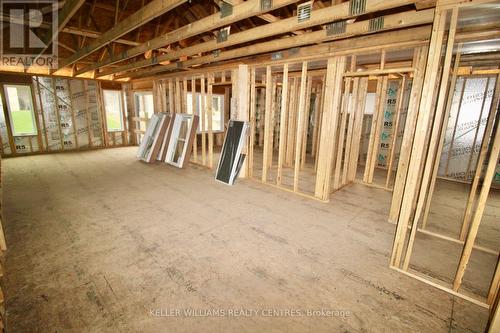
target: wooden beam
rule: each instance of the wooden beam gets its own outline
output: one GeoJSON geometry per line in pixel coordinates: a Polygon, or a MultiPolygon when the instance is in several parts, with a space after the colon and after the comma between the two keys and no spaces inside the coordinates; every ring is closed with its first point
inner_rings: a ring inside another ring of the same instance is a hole
{"type": "MultiPolygon", "coordinates": [[[[269,23],[275,22],[280,20],[281,19],[269,13],[265,13],[267,14],[258,15],[257,17],[261,18],[263,20],[269,23]]],[[[244,2],[243,0],[214,0],[215,3],[220,7],[222,2],[224,2],[234,6],[240,4],[244,2]]],[[[293,34],[299,35],[298,34],[304,33],[301,31],[299,31],[293,34]]]]}
{"type": "Polygon", "coordinates": [[[57,37],[59,33],[73,16],[78,10],[85,2],[85,0],[66,0],[64,5],[58,14],[58,24],[57,31],[54,31],[52,35],[47,36],[45,42],[47,45],[53,41],[57,37]]]}
{"type": "Polygon", "coordinates": [[[85,0],[67,0],[62,8],[58,14],[58,22],[57,27],[55,31],[48,31],[45,37],[43,38],[44,40],[45,47],[39,52],[38,57],[42,56],[42,55],[55,40],[59,34],[59,33],[64,27],[71,18],[85,2],[85,0]]]}
{"type": "MultiPolygon", "coordinates": [[[[493,302],[492,309],[490,315],[490,319],[488,323],[488,333],[495,333],[500,331],[500,301],[497,296],[497,299],[493,302]]],[[[498,264],[497,265],[498,268],[500,265],[498,264]]]]}
{"type": "MultiPolygon", "coordinates": [[[[352,79],[348,78],[343,80],[349,81],[348,90],[347,95],[345,92],[345,97],[349,100],[345,101],[345,107],[346,117],[348,117],[348,124],[346,136],[346,140],[344,152],[344,167],[342,173],[341,184],[345,186],[348,182],[348,174],[350,166],[350,161],[351,151],[353,144],[353,139],[355,120],[355,104],[359,87],[359,78],[354,78],[352,79]],[[352,91],[350,90],[352,85],[352,91]]],[[[356,68],[356,64],[357,58],[355,54],[351,58],[351,63],[350,68],[353,72],[356,68]]]]}
{"type": "Polygon", "coordinates": [[[359,156],[359,152],[361,148],[361,141],[365,107],[366,103],[366,99],[368,87],[368,77],[359,78],[358,89],[353,90],[353,96],[355,105],[352,112],[355,114],[353,132],[352,139],[352,146],[349,159],[349,169],[347,175],[347,181],[352,182],[355,180],[357,171],[359,156]]]}
{"type": "MultiPolygon", "coordinates": [[[[271,14],[267,13],[268,14],[259,15],[258,17],[265,21],[269,23],[277,22],[277,21],[281,20],[281,19],[271,14]]],[[[292,34],[297,35],[301,35],[305,32],[301,30],[296,30],[298,31],[293,31],[292,34]]]]}
{"type": "MultiPolygon", "coordinates": [[[[282,51],[287,59],[275,60],[271,59],[269,53],[260,55],[237,59],[219,64],[203,66],[199,66],[189,69],[189,75],[201,75],[201,73],[226,71],[241,64],[254,65],[260,67],[282,65],[288,62],[300,62],[304,60],[317,60],[329,57],[343,55],[347,56],[379,52],[384,49],[389,51],[394,49],[397,42],[398,48],[413,49],[421,46],[428,45],[431,29],[429,25],[424,26],[409,28],[403,30],[382,32],[374,35],[364,36],[358,36],[353,38],[332,42],[312,45],[290,50],[282,51]]],[[[178,71],[156,76],[147,76],[134,79],[134,82],[145,82],[153,79],[164,79],[181,75],[185,75],[186,71],[178,71]]],[[[294,78],[293,72],[288,77],[294,78]]],[[[461,35],[457,35],[457,40],[460,36],[461,35]]],[[[500,30],[497,35],[500,36],[500,30]]],[[[219,85],[223,83],[215,83],[219,85]]]]}
{"type": "Polygon", "coordinates": [[[207,135],[206,130],[206,113],[207,115],[206,108],[206,80],[205,75],[201,75],[201,83],[200,87],[201,91],[200,98],[201,96],[200,106],[200,110],[199,114],[201,121],[201,138],[202,158],[202,164],[206,166],[207,165],[206,154],[206,139],[207,135]]]}
{"type": "MultiPolygon", "coordinates": [[[[452,14],[449,31],[445,57],[443,67],[443,72],[441,80],[435,114],[435,118],[432,129],[424,172],[420,186],[424,189],[419,192],[418,201],[413,221],[412,227],[406,252],[403,268],[404,270],[408,269],[418,225],[425,202],[425,198],[427,194],[427,190],[430,183],[430,177],[433,170],[431,166],[435,163],[439,163],[440,156],[435,156],[437,150],[439,145],[438,141],[442,122],[448,120],[443,118],[445,111],[445,103],[447,96],[449,81],[449,77],[454,43],[458,17],[458,8],[455,8],[452,14]]],[[[432,95],[434,93],[428,92],[432,95]]]]}
{"type": "MultiPolygon", "coordinates": [[[[476,166],[476,172],[473,180],[468,199],[467,204],[462,223],[460,235],[459,239],[464,241],[469,230],[469,226],[473,211],[477,189],[479,185],[483,171],[483,167],[487,154],[493,127],[495,122],[497,112],[500,99],[500,75],[497,75],[496,80],[495,89],[493,93],[493,97],[486,126],[484,133],[478,160],[476,166]]],[[[478,129],[480,126],[480,122],[478,122],[478,129]]]]}
{"type": "Polygon", "coordinates": [[[396,222],[398,218],[401,207],[402,196],[404,189],[404,184],[409,166],[411,147],[413,140],[418,113],[418,104],[422,91],[422,83],[425,71],[425,66],[426,48],[418,48],[414,50],[413,65],[415,70],[412,82],[412,86],[410,94],[409,105],[404,127],[404,132],[402,140],[396,176],[388,222],[396,222]]]}
{"type": "Polygon", "coordinates": [[[285,148],[287,136],[286,127],[287,129],[288,111],[287,107],[288,105],[288,64],[284,64],[283,70],[282,87],[280,118],[279,142],[278,157],[277,183],[277,185],[281,185],[282,179],[282,170],[285,157],[285,148]]]}
{"type": "Polygon", "coordinates": [[[404,100],[405,96],[404,95],[406,88],[406,76],[403,76],[402,80],[400,81],[398,95],[397,100],[397,104],[394,116],[390,147],[387,177],[386,178],[386,188],[389,188],[390,184],[390,180],[392,176],[393,170],[393,164],[394,160],[398,134],[400,118],[401,116],[402,110],[404,106],[404,100]]]}
{"type": "Polygon", "coordinates": [[[441,54],[442,43],[445,29],[446,17],[446,12],[436,12],[428,55],[422,91],[422,97],[419,104],[420,105],[412,147],[409,166],[403,193],[401,206],[391,258],[391,266],[399,267],[403,250],[409,222],[413,208],[413,204],[417,191],[416,191],[419,181],[421,169],[421,163],[425,150],[426,136],[430,118],[431,118],[434,93],[438,77],[441,54]]]}
{"type": "MultiPolygon", "coordinates": [[[[66,27],[61,30],[61,32],[79,36],[84,36],[84,37],[96,39],[103,35],[101,33],[93,30],[80,28],[76,27],[66,27]]],[[[113,41],[115,43],[123,44],[124,45],[135,46],[140,45],[140,43],[133,41],[119,38],[113,41]]],[[[163,51],[167,51],[166,49],[163,51]]]]}
{"type": "Polygon", "coordinates": [[[355,72],[347,72],[343,75],[346,77],[367,76],[387,75],[388,74],[409,73],[413,72],[415,68],[411,67],[401,67],[401,68],[379,69],[355,72]]]}
{"type": "Polygon", "coordinates": [[[498,158],[500,151],[500,131],[497,126],[496,134],[494,138],[492,138],[492,144],[490,152],[490,156],[485,175],[482,188],[479,195],[475,213],[474,213],[470,227],[457,270],[453,285],[453,290],[457,291],[461,285],[464,274],[469,261],[479,228],[488,197],[490,189],[498,162],[498,158]]]}
{"type": "Polygon", "coordinates": [[[477,5],[480,4],[492,2],[494,2],[497,0],[437,0],[436,3],[436,7],[440,8],[439,9],[439,10],[443,10],[455,8],[459,8],[477,5]]]}
{"type": "Polygon", "coordinates": [[[126,60],[144,53],[150,50],[154,50],[187,38],[231,24],[249,17],[277,9],[296,2],[299,0],[274,0],[271,7],[265,11],[261,7],[260,0],[249,0],[238,5],[233,8],[233,14],[223,17],[218,13],[209,16],[150,40],[131,49],[116,55],[104,61],[99,62],[91,66],[84,68],[76,73],[77,75],[122,61],[126,60]]]}
{"type": "MultiPolygon", "coordinates": [[[[214,78],[213,74],[209,74],[208,77],[207,101],[207,110],[208,124],[207,122],[208,128],[208,166],[211,170],[213,167],[213,147],[214,143],[213,126],[213,86],[214,78]]],[[[219,109],[220,113],[224,111],[219,109]]]]}
{"type": "Polygon", "coordinates": [[[186,2],[188,0],[154,0],[136,12],[120,22],[113,28],[104,33],[91,44],[87,46],[78,52],[60,62],[59,68],[70,65],[96,51],[122,36],[161,15],[186,2]]]}
{"type": "Polygon", "coordinates": [[[299,100],[298,109],[297,126],[295,148],[295,154],[294,175],[293,188],[294,192],[298,192],[299,188],[299,174],[301,163],[301,155],[302,141],[304,134],[305,126],[304,122],[307,91],[306,93],[307,81],[307,76],[308,64],[305,60],[302,64],[302,71],[300,85],[299,100]]]}
{"type": "MultiPolygon", "coordinates": [[[[195,58],[179,63],[174,63],[163,66],[157,66],[147,70],[133,73],[127,73],[117,77],[135,77],[145,75],[150,75],[195,65],[222,61],[250,55],[274,51],[340,39],[371,33],[369,29],[369,21],[363,21],[348,25],[344,34],[330,36],[326,34],[324,30],[309,32],[302,35],[278,40],[274,40],[253,45],[222,52],[216,56],[212,54],[195,58]]],[[[99,74],[101,76],[132,70],[152,65],[164,61],[168,61],[176,59],[182,55],[191,55],[209,51],[246,42],[250,42],[261,37],[257,37],[255,29],[261,29],[261,26],[256,28],[247,30],[237,34],[230,35],[227,41],[219,43],[215,41],[199,44],[160,56],[153,60],[149,59],[144,60],[112,69],[99,74]]],[[[433,14],[433,9],[420,12],[411,11],[398,14],[388,15],[384,16],[384,27],[377,32],[418,25],[427,24],[432,22],[433,14]]],[[[270,29],[264,32],[266,36],[272,36],[276,30],[280,33],[289,31],[293,28],[289,25],[285,27],[278,26],[277,30],[270,29]]],[[[293,23],[287,22],[292,25],[302,26],[302,23],[297,23],[295,19],[293,23]]],[[[281,20],[280,23],[287,20],[281,20]]]]}
{"type": "MultiPolygon", "coordinates": [[[[366,159],[363,180],[366,183],[371,184],[373,180],[373,175],[376,164],[379,147],[379,139],[383,124],[384,106],[385,106],[387,85],[387,76],[379,76],[377,80],[376,101],[372,116],[371,127],[369,139],[367,157],[366,159]]],[[[381,66],[385,63],[384,55],[381,66]]]]}
{"type": "Polygon", "coordinates": [[[342,75],[345,70],[346,60],[346,56],[341,56],[328,59],[325,87],[325,94],[323,112],[323,117],[320,136],[320,142],[318,156],[318,164],[315,188],[315,197],[322,200],[328,200],[330,191],[330,185],[331,173],[336,145],[336,135],[338,123],[339,110],[342,94],[342,75]]]}
{"type": "MultiPolygon", "coordinates": [[[[443,150],[447,127],[449,120],[449,116],[453,102],[454,95],[458,74],[461,58],[461,50],[462,46],[460,43],[456,52],[454,66],[449,90],[444,118],[446,121],[442,125],[439,144],[436,155],[440,159],[443,150]]],[[[422,228],[425,229],[427,224],[428,215],[429,213],[433,195],[438,173],[440,161],[437,161],[433,167],[433,172],[431,178],[431,183],[429,187],[429,192],[426,201],[422,223],[422,228]]]]}
{"type": "MultiPolygon", "coordinates": [[[[349,13],[347,3],[330,7],[316,11],[310,20],[298,23],[297,17],[294,17],[251,29],[229,36],[227,41],[218,43],[216,40],[199,44],[160,56],[155,59],[146,59],[105,71],[98,75],[103,76],[150,66],[166,61],[171,61],[187,55],[193,55],[243,43],[250,42],[260,38],[268,37],[278,34],[285,33],[302,28],[310,27],[335,20],[345,19],[352,17],[349,13]]],[[[278,50],[349,37],[362,34],[372,33],[369,20],[347,25],[345,33],[330,36],[323,30],[307,33],[299,36],[257,44],[246,48],[252,50],[252,54],[278,50]],[[263,51],[257,52],[260,48],[263,51]]],[[[384,16],[384,27],[376,32],[423,24],[432,22],[433,9],[419,12],[411,11],[398,14],[384,16]]],[[[217,61],[227,60],[228,54],[235,54],[232,58],[248,54],[248,50],[237,49],[221,53],[217,56],[209,55],[181,63],[182,67],[193,64],[201,59],[206,63],[217,61]],[[237,50],[241,50],[238,55],[237,50]]],[[[374,12],[378,10],[391,8],[394,4],[389,1],[382,6],[375,4],[367,3],[367,12],[374,12]]],[[[148,73],[155,73],[178,68],[179,64],[175,63],[167,66],[160,66],[150,69],[148,73]]],[[[129,76],[134,78],[134,73],[129,76]]]]}
{"type": "Polygon", "coordinates": [[[301,139],[302,143],[301,154],[301,169],[305,168],[307,156],[308,131],[309,127],[310,111],[311,103],[310,103],[312,91],[312,86],[313,80],[312,76],[308,76],[308,80],[306,90],[305,113],[303,123],[304,121],[304,125],[303,136],[301,139]]]}
{"type": "MultiPolygon", "coordinates": [[[[254,148],[255,139],[256,115],[256,92],[255,71],[255,67],[252,67],[250,73],[250,101],[249,112],[250,132],[250,136],[248,144],[248,153],[247,174],[249,178],[253,177],[254,148]]],[[[221,83],[225,84],[225,72],[221,72],[221,83]]]]}
{"type": "Polygon", "coordinates": [[[290,89],[290,94],[289,92],[290,97],[288,111],[287,138],[286,142],[285,159],[285,164],[288,166],[292,166],[293,162],[293,144],[295,139],[296,123],[297,100],[298,94],[297,96],[298,84],[298,78],[294,77],[290,89]]]}
{"type": "Polygon", "coordinates": [[[271,66],[266,66],[266,73],[265,105],[264,122],[264,144],[263,153],[262,176],[262,182],[265,183],[267,182],[267,174],[269,162],[269,156],[271,156],[271,162],[272,160],[272,142],[270,142],[270,135],[272,131],[272,121],[271,117],[272,99],[272,77],[271,66]]]}
{"type": "MultiPolygon", "coordinates": [[[[338,135],[339,135],[337,151],[334,170],[333,181],[333,190],[337,190],[343,185],[341,176],[344,152],[344,147],[345,149],[344,142],[346,141],[345,135],[347,122],[349,102],[349,96],[351,88],[351,78],[344,78],[344,90],[342,100],[341,112],[341,117],[339,131],[338,135]]],[[[355,64],[351,59],[351,70],[354,70],[355,64]]],[[[347,141],[350,141],[348,136],[347,141]]]]}
{"type": "MultiPolygon", "coordinates": [[[[191,82],[191,87],[192,109],[192,113],[195,114],[196,99],[196,77],[192,75],[191,82]]],[[[193,146],[193,159],[196,163],[198,159],[197,134],[194,135],[193,146]]]]}

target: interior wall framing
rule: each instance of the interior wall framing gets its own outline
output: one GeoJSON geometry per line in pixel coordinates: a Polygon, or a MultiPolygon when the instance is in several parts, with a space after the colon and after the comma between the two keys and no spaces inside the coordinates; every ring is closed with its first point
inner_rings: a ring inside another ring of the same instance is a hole
{"type": "Polygon", "coordinates": [[[115,132],[107,132],[105,118],[104,103],[102,93],[103,89],[111,88],[117,90],[121,90],[121,84],[105,83],[103,87],[101,82],[95,80],[57,77],[53,76],[24,76],[20,79],[12,79],[11,75],[6,75],[0,83],[0,87],[3,107],[0,118],[0,138],[2,145],[2,156],[12,156],[103,148],[128,145],[129,141],[126,100],[122,100],[123,112],[123,131],[115,132]],[[14,136],[11,129],[10,116],[7,110],[7,102],[4,89],[4,84],[13,84],[28,85],[31,89],[37,133],[33,135],[14,136]]]}
{"type": "MultiPolygon", "coordinates": [[[[460,2],[456,1],[441,1],[437,5],[429,50],[425,55],[425,71],[421,70],[415,73],[422,81],[423,93],[417,104],[409,103],[416,108],[415,120],[407,131],[413,135],[403,139],[406,155],[404,161],[400,159],[390,218],[397,224],[390,263],[390,267],[411,277],[486,308],[493,309],[498,297],[500,276],[498,248],[478,244],[478,232],[485,222],[485,211],[490,203],[494,206],[499,192],[492,187],[498,168],[498,160],[500,149],[500,130],[498,132],[500,88],[498,81],[498,66],[492,72],[497,75],[484,76],[486,83],[479,94],[479,111],[474,113],[476,120],[469,125],[472,137],[469,154],[466,154],[466,168],[464,184],[469,196],[463,200],[464,208],[463,215],[456,220],[460,228],[455,236],[429,230],[427,219],[440,168],[447,168],[452,144],[448,144],[448,152],[444,143],[459,139],[457,124],[467,79],[460,76],[460,67],[467,55],[462,53],[464,45],[457,37],[457,26],[465,10],[489,1],[460,2]],[[426,249],[425,257],[432,257],[440,254],[432,251],[431,241],[437,239],[444,244],[442,248],[458,247],[460,251],[456,262],[441,263],[445,267],[455,267],[451,275],[436,274],[419,268],[425,265],[421,249],[426,249]],[[487,264],[478,271],[479,261],[487,264]],[[482,282],[478,288],[477,282],[480,275],[482,282]],[[480,126],[482,133],[479,137],[480,126]]],[[[474,42],[481,43],[481,37],[474,42]]],[[[460,184],[454,179],[453,184],[460,184]]]]}

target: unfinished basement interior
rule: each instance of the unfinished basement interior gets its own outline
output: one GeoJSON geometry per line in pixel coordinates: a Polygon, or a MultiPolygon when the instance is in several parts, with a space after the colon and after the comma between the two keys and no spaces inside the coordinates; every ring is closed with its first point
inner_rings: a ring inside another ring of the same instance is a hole
{"type": "Polygon", "coordinates": [[[0,332],[405,332],[500,333],[500,0],[0,0],[0,332]]]}

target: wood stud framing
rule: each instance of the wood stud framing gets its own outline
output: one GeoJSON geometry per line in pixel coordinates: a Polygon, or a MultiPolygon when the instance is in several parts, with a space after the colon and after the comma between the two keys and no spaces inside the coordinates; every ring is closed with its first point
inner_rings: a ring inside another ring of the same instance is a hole
{"type": "Polygon", "coordinates": [[[492,101],[487,122],[485,129],[477,163],[475,175],[471,187],[463,220],[459,238],[460,240],[464,241],[469,230],[470,221],[473,213],[473,209],[475,202],[477,191],[482,174],[482,166],[483,166],[487,156],[489,144],[489,138],[492,136],[495,123],[496,115],[500,97],[500,74],[496,78],[496,83],[492,101]]]}
{"type": "MultiPolygon", "coordinates": [[[[380,16],[373,21],[363,19],[364,15],[422,2],[401,0],[333,2],[331,6],[312,10],[310,19],[299,22],[296,16],[281,19],[265,13],[299,1],[274,0],[269,8],[262,8],[257,0],[233,2],[231,13],[223,17],[217,12],[192,23],[162,34],[145,43],[136,43],[131,49],[75,70],[77,75],[107,67],[97,77],[117,74],[117,79],[150,77],[161,73],[182,70],[153,79],[154,112],[199,113],[201,130],[194,136],[192,162],[213,169],[221,136],[214,127],[215,106],[213,96],[225,90],[225,109],[232,119],[249,120],[250,127],[246,161],[241,175],[304,196],[324,202],[329,200],[331,193],[357,181],[360,155],[364,155],[363,142],[368,146],[361,184],[393,191],[388,221],[397,224],[390,262],[391,268],[458,296],[470,299],[459,292],[473,249],[481,249],[475,242],[491,186],[500,149],[500,136],[495,113],[500,99],[500,74],[496,73],[496,84],[490,110],[485,109],[485,97],[479,118],[489,112],[459,237],[435,236],[464,245],[452,286],[443,286],[411,272],[411,256],[418,232],[433,235],[426,227],[446,133],[455,84],[459,75],[461,58],[461,40],[457,34],[459,7],[490,1],[476,0],[464,1],[438,0],[436,9],[413,10],[380,16]],[[116,66],[112,65],[256,15],[260,15],[268,24],[238,31],[221,42],[203,35],[201,43],[173,45],[169,51],[116,66]],[[397,103],[395,107],[384,184],[376,184],[388,88],[398,79],[397,103]],[[376,99],[366,143],[363,131],[367,94],[375,92],[376,99]],[[412,61],[389,62],[392,50],[414,51],[412,61]],[[294,34],[289,37],[243,46],[238,45],[283,34],[294,34]],[[363,64],[363,56],[380,54],[380,63],[363,64]],[[307,29],[337,21],[338,30],[307,29]],[[276,52],[279,58],[270,60],[262,53],[276,52]],[[407,103],[408,109],[404,122],[402,115],[407,103]],[[401,45],[393,41],[400,33],[401,45]],[[213,62],[220,62],[220,66],[205,66],[213,62]],[[343,20],[359,18],[350,24],[343,20]],[[412,90],[405,96],[410,82],[412,90]],[[430,38],[428,26],[433,23],[430,38]],[[403,133],[399,147],[398,135],[403,133]]],[[[116,20],[117,26],[61,62],[62,66],[72,64],[115,41],[135,27],[187,1],[155,0],[133,15],[138,22],[116,20]]],[[[107,132],[105,113],[101,112],[104,146],[116,145],[121,136],[123,144],[138,143],[138,117],[124,118],[125,130],[121,133],[107,132]]],[[[497,266],[486,300],[475,300],[476,304],[490,306],[496,299],[500,282],[500,270],[497,266]]],[[[104,111],[102,84],[98,82],[97,101],[104,111]]],[[[37,137],[39,147],[48,142],[46,130],[37,137]]],[[[59,112],[56,108],[61,145],[64,150],[59,112]]],[[[131,87],[123,87],[124,97],[134,96],[131,87]]],[[[474,163],[472,153],[466,165],[469,172],[474,163]]],[[[0,227],[0,250],[6,247],[0,227]]],[[[93,146],[88,117],[89,147],[93,146]]],[[[474,146],[479,136],[479,125],[474,134],[474,146]]],[[[51,91],[57,101],[54,78],[51,91]]],[[[43,111],[36,121],[45,123],[43,111]]],[[[458,116],[452,132],[457,132],[458,116]]],[[[465,78],[460,99],[464,97],[465,78]]],[[[486,83],[483,98],[490,87],[486,83]]],[[[78,136],[75,130],[75,142],[78,147],[78,136]]],[[[9,142],[15,154],[14,142],[9,142]]],[[[487,253],[495,250],[481,248],[487,253]]]]}
{"type": "MultiPolygon", "coordinates": [[[[397,224],[390,266],[394,269],[447,292],[488,308],[492,306],[498,295],[500,271],[497,266],[486,298],[463,293],[460,289],[473,249],[484,251],[499,256],[497,252],[478,246],[475,242],[492,183],[500,152],[500,132],[496,130],[498,119],[496,113],[498,108],[500,84],[497,75],[495,88],[479,154],[475,173],[462,222],[460,236],[455,238],[437,234],[424,229],[427,221],[431,199],[433,194],[452,102],[454,89],[456,84],[461,58],[461,45],[456,33],[460,7],[469,4],[457,2],[443,7],[436,11],[423,84],[421,97],[416,122],[412,119],[413,105],[410,101],[403,139],[400,159],[397,171],[390,218],[397,224]],[[434,236],[463,245],[462,252],[452,285],[425,277],[422,272],[411,273],[411,256],[418,232],[434,236]],[[404,153],[412,140],[410,157],[404,153]],[[454,66],[451,61],[456,50],[454,66]],[[448,19],[450,28],[445,28],[448,19]],[[422,228],[418,227],[422,219],[422,228]],[[486,162],[486,169],[482,168],[486,162]],[[414,137],[411,141],[410,134],[414,137]]],[[[422,70],[416,69],[413,79],[413,91],[422,75],[422,70]]],[[[458,98],[463,99],[464,85],[458,98]]],[[[479,134],[474,132],[474,146],[479,134]]],[[[482,101],[480,116],[485,112],[482,101]]],[[[471,168],[471,159],[469,158],[467,169],[471,168]]],[[[416,92],[412,91],[410,99],[414,98],[416,92]]],[[[456,121],[452,127],[456,133],[456,121]]]]}
{"type": "Polygon", "coordinates": [[[338,123],[339,113],[339,109],[341,101],[342,91],[342,75],[345,70],[346,60],[346,56],[331,58],[328,60],[325,89],[325,94],[323,110],[323,117],[320,138],[320,144],[318,156],[318,166],[316,180],[315,196],[319,199],[324,200],[328,200],[329,195],[331,172],[335,148],[337,144],[336,135],[330,133],[335,133],[338,123]]]}
{"type": "MultiPolygon", "coordinates": [[[[110,135],[112,139],[114,134],[105,133],[105,123],[101,89],[99,82],[95,83],[96,90],[95,92],[97,112],[99,115],[100,126],[102,126],[102,144],[98,144],[93,138],[92,133],[93,129],[92,122],[89,112],[89,80],[83,79],[73,79],[52,77],[47,86],[41,82],[42,76],[34,76],[29,84],[22,82],[21,85],[29,85],[31,89],[31,94],[34,110],[34,123],[37,130],[37,134],[33,136],[27,136],[30,151],[25,153],[16,152],[14,139],[10,127],[10,121],[8,112],[5,113],[6,119],[6,128],[8,132],[9,140],[9,148],[11,148],[11,156],[21,156],[48,153],[54,153],[62,151],[81,150],[95,149],[114,146],[114,140],[105,140],[105,135],[110,135]],[[51,120],[55,123],[54,130],[58,137],[58,144],[59,148],[49,147],[49,119],[47,119],[47,106],[42,98],[42,91],[45,90],[50,96],[54,103],[54,118],[51,120]],[[71,125],[71,131],[68,135],[69,141],[71,141],[72,145],[65,144],[63,129],[64,125],[61,120],[61,116],[58,104],[62,104],[67,107],[71,125]],[[73,95],[76,93],[70,84],[75,81],[80,82],[82,89],[82,104],[79,109],[76,109],[73,95]],[[81,143],[82,137],[78,138],[78,130],[76,126],[78,113],[84,113],[85,128],[87,132],[86,137],[81,143]],[[56,80],[60,80],[67,88],[68,100],[63,100],[57,93],[58,90],[56,80]],[[34,150],[35,146],[39,149],[34,150]]],[[[116,132],[123,140],[115,146],[129,145],[129,127],[133,126],[134,120],[128,119],[124,108],[123,117],[123,121],[124,127],[123,131],[116,132]]],[[[4,85],[0,83],[0,89],[3,90],[4,85]]],[[[123,93],[120,98],[126,98],[123,93]]],[[[125,101],[121,100],[124,106],[125,101]]]]}
{"type": "Polygon", "coordinates": [[[295,155],[294,176],[293,189],[296,193],[298,191],[299,183],[299,175],[301,162],[301,158],[302,138],[303,138],[305,129],[304,129],[306,101],[307,73],[307,62],[303,62],[301,76],[299,98],[298,114],[297,125],[297,132],[295,148],[295,155]]]}
{"type": "Polygon", "coordinates": [[[285,158],[286,135],[287,135],[286,128],[287,130],[288,112],[288,91],[289,93],[288,84],[289,81],[288,76],[288,64],[284,64],[283,71],[282,86],[281,107],[280,120],[279,141],[278,164],[277,174],[277,178],[276,182],[278,186],[281,185],[282,181],[283,166],[285,158]]]}
{"type": "MultiPolygon", "coordinates": [[[[425,136],[431,113],[432,97],[430,94],[422,94],[420,101],[420,107],[412,146],[411,155],[414,159],[418,157],[417,161],[410,161],[406,182],[403,192],[401,207],[393,250],[391,258],[391,265],[398,267],[400,263],[403,250],[403,246],[415,194],[420,170],[420,160],[424,150],[425,142],[425,136]]],[[[436,83],[441,54],[440,50],[442,43],[445,27],[446,18],[445,13],[437,12],[435,18],[424,80],[423,91],[432,92],[436,83]]]]}
{"type": "Polygon", "coordinates": [[[267,66],[266,68],[265,83],[266,87],[265,102],[265,108],[264,115],[265,119],[264,124],[264,147],[263,151],[262,174],[262,182],[266,184],[267,180],[268,167],[272,159],[272,142],[270,139],[270,135],[272,131],[272,121],[271,117],[272,99],[272,71],[271,66],[267,66]]]}
{"type": "MultiPolygon", "coordinates": [[[[311,32],[277,41],[264,42],[250,46],[237,48],[222,52],[216,57],[208,55],[191,59],[183,62],[184,67],[232,59],[239,57],[297,47],[309,44],[330,41],[347,37],[352,37],[367,34],[367,21],[351,24],[352,30],[343,35],[327,36],[323,30],[311,32]]],[[[277,29],[270,29],[270,27],[259,27],[235,34],[224,43],[208,42],[183,49],[176,53],[171,53],[163,56],[157,61],[168,61],[185,54],[197,54],[201,52],[207,52],[225,46],[229,46],[253,41],[256,35],[263,37],[270,36],[280,33],[285,33],[293,29],[294,24],[299,28],[306,24],[310,26],[321,24],[320,22],[330,21],[335,18],[341,19],[348,17],[347,13],[339,14],[345,11],[346,3],[329,7],[316,11],[314,22],[306,21],[297,25],[294,18],[279,21],[271,24],[277,25],[277,29]],[[335,11],[336,6],[342,6],[341,11],[335,11]]],[[[393,24],[386,24],[383,30],[391,30],[406,27],[427,24],[432,20],[433,10],[417,12],[409,12],[401,14],[387,15],[385,21],[393,24]]],[[[117,77],[121,78],[132,78],[149,76],[178,69],[177,63],[153,67],[135,72],[130,72],[133,69],[154,65],[147,61],[142,61],[122,66],[102,73],[103,76],[121,72],[129,72],[117,77]]],[[[379,10],[383,8],[391,8],[390,1],[384,1],[382,6],[374,5],[379,10]]]]}

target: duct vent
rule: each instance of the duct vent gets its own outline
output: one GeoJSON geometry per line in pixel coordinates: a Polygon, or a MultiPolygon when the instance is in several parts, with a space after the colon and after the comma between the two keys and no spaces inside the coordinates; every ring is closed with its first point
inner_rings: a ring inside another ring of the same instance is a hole
{"type": "Polygon", "coordinates": [[[366,0],[351,0],[350,3],[350,9],[349,11],[352,16],[360,15],[366,12],[366,0]]]}
{"type": "Polygon", "coordinates": [[[227,3],[223,1],[220,8],[220,17],[223,18],[232,15],[233,11],[233,7],[232,5],[227,3]]]}
{"type": "Polygon", "coordinates": [[[384,28],[384,18],[383,16],[381,17],[370,19],[369,24],[369,31],[371,32],[380,30],[384,28]]]}
{"type": "Polygon", "coordinates": [[[272,52],[271,59],[274,60],[278,60],[283,59],[283,53],[281,52],[274,52],[273,54],[272,52]]]}
{"type": "Polygon", "coordinates": [[[219,30],[216,37],[217,41],[217,43],[221,43],[222,42],[227,41],[228,37],[230,33],[230,26],[224,28],[219,30]]]}
{"type": "Polygon", "coordinates": [[[297,10],[298,23],[303,22],[309,20],[311,16],[312,6],[312,1],[311,1],[298,5],[297,10]]]}
{"type": "Polygon", "coordinates": [[[331,23],[327,25],[326,26],[326,30],[327,36],[344,34],[346,31],[346,21],[338,21],[336,22],[331,23]]]}
{"type": "Polygon", "coordinates": [[[262,11],[266,10],[270,10],[272,7],[272,0],[261,0],[260,4],[260,8],[262,11]]]}

